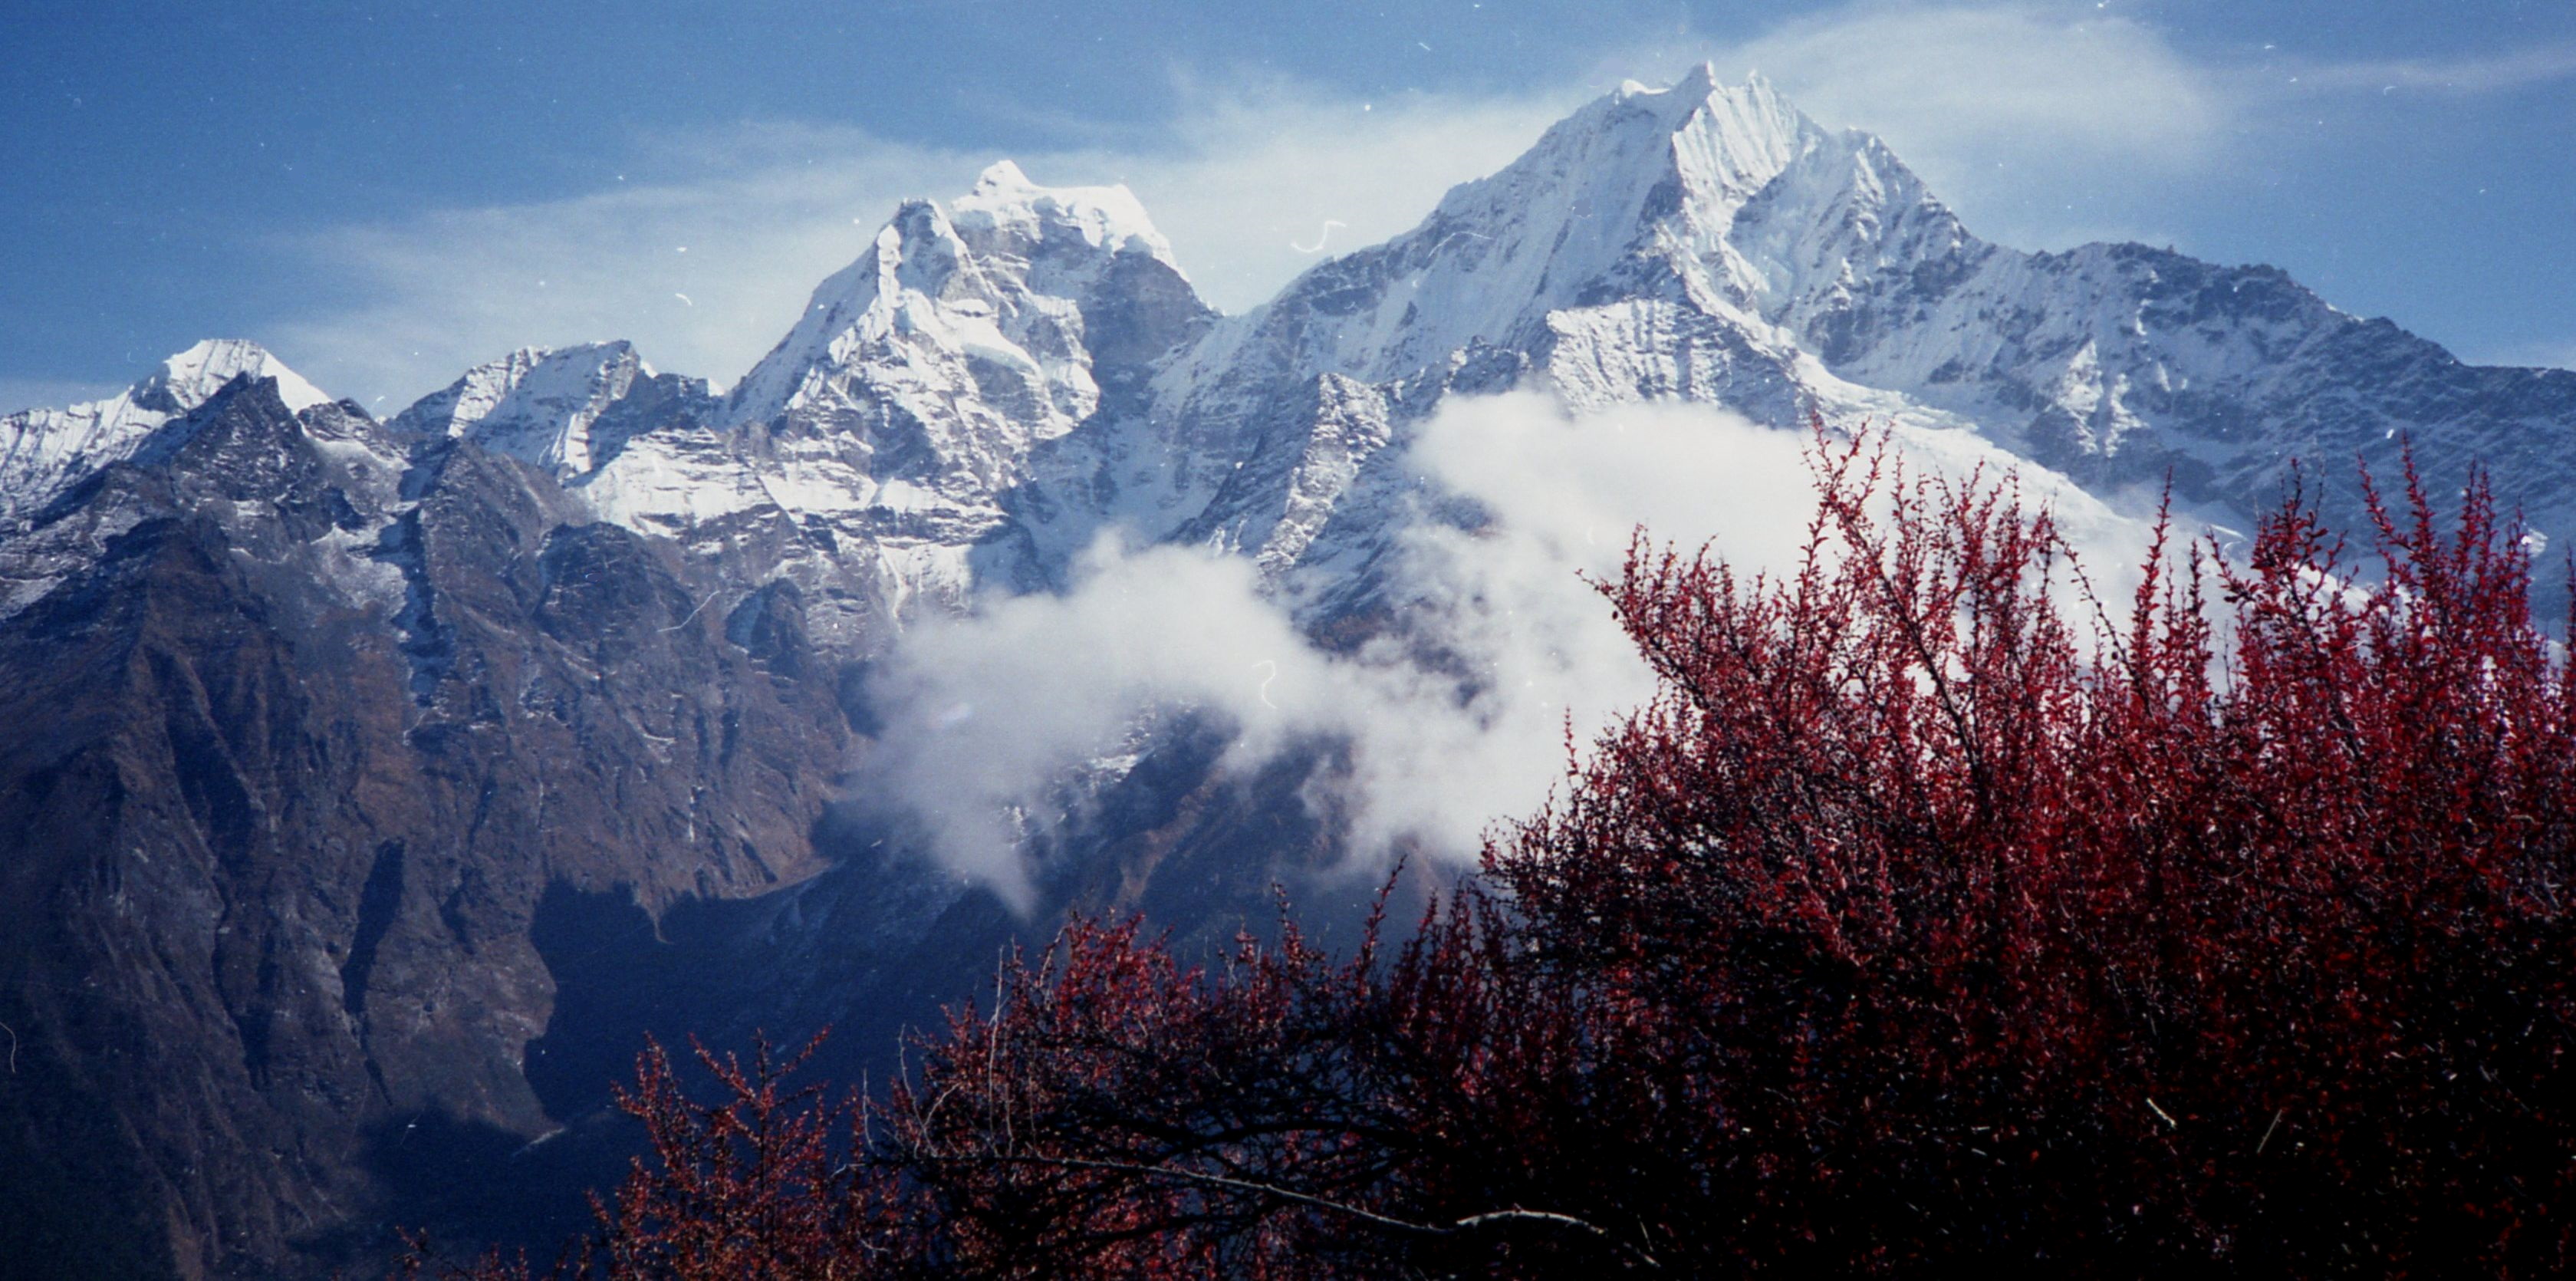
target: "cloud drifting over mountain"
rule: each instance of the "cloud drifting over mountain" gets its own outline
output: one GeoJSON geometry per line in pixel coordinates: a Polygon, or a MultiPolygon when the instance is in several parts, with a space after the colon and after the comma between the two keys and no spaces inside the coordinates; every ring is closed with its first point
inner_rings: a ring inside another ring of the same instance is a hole
{"type": "MultiPolygon", "coordinates": [[[[1686,551],[1705,545],[1746,574],[1794,567],[1816,510],[1807,439],[1704,406],[1633,405],[1575,418],[1543,395],[1452,400],[1425,426],[1407,461],[1424,476],[1491,515],[1479,529],[1422,521],[1408,532],[1390,599],[1404,603],[1397,629],[1346,656],[1313,645],[1243,560],[1181,547],[1097,547],[1071,592],[1003,600],[966,619],[931,622],[913,631],[873,684],[888,730],[876,753],[875,798],[916,814],[942,864],[1023,906],[1034,898],[1019,839],[1063,821],[1066,783],[1133,748],[1143,718],[1186,708],[1240,728],[1229,764],[1245,771],[1318,736],[1350,745],[1351,775],[1335,801],[1352,819],[1350,856],[1374,869],[1402,842],[1454,863],[1472,862],[1490,825],[1532,813],[1563,774],[1567,731],[1581,745],[1652,694],[1652,679],[1593,583],[1615,580],[1633,532],[1686,551]]],[[[2091,565],[2127,566],[2145,546],[2140,529],[2070,490],[2041,489],[2032,499],[2064,508],[2091,565]]],[[[1912,435],[1905,456],[1926,475],[1960,478],[1997,457],[1963,435],[1912,435]]],[[[2125,578],[2114,570],[2106,594],[2116,600],[2125,578]]]]}

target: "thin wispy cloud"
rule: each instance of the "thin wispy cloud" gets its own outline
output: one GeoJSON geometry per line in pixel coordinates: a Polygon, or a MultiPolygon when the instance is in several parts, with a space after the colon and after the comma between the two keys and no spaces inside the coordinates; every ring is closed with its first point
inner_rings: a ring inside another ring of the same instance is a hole
{"type": "Polygon", "coordinates": [[[2461,353],[2461,358],[2471,363],[2536,368],[2554,368],[2576,370],[2576,337],[2511,345],[2497,350],[2461,353]]]}
{"type": "MultiPolygon", "coordinates": [[[[657,367],[728,381],[738,377],[786,331],[814,283],[857,257],[904,198],[953,198],[1003,154],[893,144],[860,130],[755,123],[648,139],[637,168],[684,176],[626,181],[576,199],[430,212],[402,222],[337,228],[288,246],[354,286],[364,305],[296,318],[282,329],[283,356],[323,386],[394,408],[445,383],[466,367],[520,346],[630,338],[657,367]]],[[[1325,255],[1390,237],[1424,216],[1448,187],[1508,163],[1574,98],[1462,100],[1415,95],[1381,102],[1333,99],[1275,86],[1191,97],[1181,119],[1156,145],[1025,152],[1012,156],[1037,182],[1064,185],[1127,184],[1139,195],[1204,297],[1226,311],[1252,307],[1325,255]]]]}
{"type": "MultiPolygon", "coordinates": [[[[1159,134],[1059,127],[1055,136],[1088,140],[1010,156],[1042,184],[1125,183],[1138,193],[1204,296],[1226,311],[1249,309],[1324,257],[1385,239],[1417,222],[1449,186],[1499,169],[1572,106],[1619,78],[1670,79],[1707,58],[1729,79],[1759,68],[1823,122],[1877,130],[1966,212],[2016,211],[1984,225],[1997,237],[2049,245],[2107,231],[2144,233],[2097,208],[2057,209],[2037,193],[2100,187],[2099,174],[2165,173],[2203,161],[2225,126],[2227,106],[2208,81],[2147,28],[2115,18],[2069,24],[2017,7],[1921,9],[1863,5],[1786,23],[1751,41],[1722,45],[1691,35],[1602,57],[1595,81],[1505,96],[1334,96],[1297,83],[1175,73],[1180,107],[1159,134]]],[[[364,305],[297,318],[282,331],[287,358],[327,387],[396,406],[513,347],[629,337],[660,367],[731,381],[783,333],[812,283],[854,258],[901,198],[955,196],[1000,153],[901,146],[861,131],[758,122],[642,140],[638,167],[657,174],[569,200],[431,212],[403,222],[336,229],[293,246],[351,284],[364,305]]]]}
{"type": "Polygon", "coordinates": [[[2220,85],[2148,26],[2108,15],[2075,20],[2020,6],[1972,7],[1858,6],[1782,24],[1757,39],[1715,50],[1777,79],[1806,110],[1829,123],[1865,128],[1924,160],[2052,152],[2170,167],[2200,163],[2224,132],[2231,109],[2220,85]]]}
{"type": "Polygon", "coordinates": [[[2271,78],[2276,91],[2343,92],[2375,92],[2422,91],[2461,96],[2500,93],[2576,79],[2576,45],[2554,45],[2457,58],[2378,60],[2301,64],[2286,77],[2271,78]]]}
{"type": "Polygon", "coordinates": [[[1328,256],[1385,240],[1417,224],[1450,186],[1492,173],[1526,150],[1549,125],[1588,96],[1576,85],[1551,93],[1491,98],[1408,95],[1375,100],[1334,97],[1298,85],[1276,83],[1250,92],[1190,90],[1172,147],[1143,153],[1073,152],[1041,158],[1044,166],[1068,171],[1062,179],[1031,169],[1040,181],[1081,182],[1086,171],[1127,183],[1143,199],[1198,288],[1218,307],[1235,312],[1263,303],[1290,279],[1328,256]]]}
{"type": "Polygon", "coordinates": [[[2182,243],[2158,221],[2173,188],[2241,161],[2245,127],[2284,93],[2489,92],[2576,76],[2576,48],[2552,47],[2461,59],[2251,66],[2196,61],[2153,26],[2100,11],[2003,4],[1933,6],[1862,3],[1782,22],[1747,40],[1720,40],[1690,31],[1600,54],[1587,77],[1514,95],[1338,96],[1292,80],[1173,71],[1178,110],[1159,128],[1051,121],[1049,148],[968,150],[898,144],[857,129],[754,122],[639,139],[632,178],[570,200],[442,211],[303,237],[290,247],[366,302],[291,318],[278,331],[283,356],[326,387],[390,409],[513,347],[630,337],[659,367],[732,381],[784,332],[813,283],[856,257],[901,199],[961,194],[981,168],[1007,153],[1041,184],[1127,183],[1141,198],[1205,298],[1228,312],[1256,306],[1304,268],[1411,227],[1451,185],[1498,169],[1573,105],[1626,77],[1666,82],[1706,59],[1728,80],[1759,69],[1820,122],[1877,132],[1985,237],[2025,248],[2061,248],[2100,238],[2182,243]]]}
{"type": "Polygon", "coordinates": [[[2180,52],[2154,27],[2096,11],[2077,17],[2027,4],[1931,6],[1863,3],[1784,22],[1747,41],[1686,35],[1639,54],[1670,66],[1708,58],[1726,79],[1759,69],[1820,124],[1864,129],[1881,137],[1983,236],[2024,248],[2058,248],[2097,239],[2171,240],[2136,211],[2153,207],[2162,185],[2224,164],[2241,102],[2230,83],[2180,52]]]}

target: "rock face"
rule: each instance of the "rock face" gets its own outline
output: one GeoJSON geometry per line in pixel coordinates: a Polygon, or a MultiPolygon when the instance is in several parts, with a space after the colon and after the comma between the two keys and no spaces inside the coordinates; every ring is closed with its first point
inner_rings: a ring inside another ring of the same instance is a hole
{"type": "Polygon", "coordinates": [[[0,552],[9,573],[56,583],[0,624],[0,816],[0,966],[18,1061],[1,1138],[13,1169],[51,1173],[10,1182],[9,1258],[104,1259],[98,1275],[274,1271],[286,1241],[321,1239],[370,1202],[374,1147],[422,1120],[532,1137],[554,1127],[525,1070],[524,1048],[546,1030],[554,988],[530,927],[549,888],[623,893],[654,909],[681,897],[741,895],[813,875],[813,833],[847,737],[832,699],[763,668],[800,659],[790,637],[759,659],[724,639],[724,618],[680,579],[672,549],[585,516],[543,475],[465,442],[403,441],[337,405],[291,410],[276,379],[243,377],[88,479],[0,552]]]}
{"type": "MultiPolygon", "coordinates": [[[[2541,535],[2576,536],[2576,373],[2468,367],[2385,322],[2346,317],[2270,268],[2223,268],[2131,244],[2031,255],[1979,241],[1875,138],[1817,127],[1762,82],[1722,88],[1704,70],[1663,92],[1631,85],[1578,111],[1500,174],[1455,188],[1413,232],[1319,265],[1251,314],[1212,313],[1123,188],[1039,188],[1006,162],[956,202],[905,204],[855,264],[823,282],[783,342],[728,394],[651,368],[627,343],[511,353],[381,424],[322,394],[249,343],[202,343],[111,401],[0,418],[0,881],[0,1170],[0,1276],[272,1276],[365,1262],[397,1221],[468,1235],[549,1232],[581,1183],[612,1176],[622,1134],[603,1120],[605,1093],[646,1031],[731,1038],[838,1023],[846,1072],[881,1058],[894,1028],[963,993],[1022,928],[995,900],[908,857],[904,829],[836,801],[875,746],[862,675],[915,617],[1063,584],[1078,552],[1106,529],[1245,555],[1316,634],[1399,623],[1375,568],[1411,522],[1449,518],[1402,459],[1443,397],[1540,387],[1578,409],[1660,398],[1711,402],[1786,428],[1813,412],[1972,435],[2101,493],[2163,482],[2222,522],[2268,508],[2294,457],[2332,478],[2358,454],[2385,469],[2405,438],[2438,488],[2482,460],[2541,535]]],[[[1225,771],[1222,729],[1181,718],[1096,779],[1087,823],[1053,838],[1037,927],[1068,905],[1138,909],[1214,937],[1265,913],[1269,881],[1336,857],[1330,743],[1243,777],[1225,771]]]]}

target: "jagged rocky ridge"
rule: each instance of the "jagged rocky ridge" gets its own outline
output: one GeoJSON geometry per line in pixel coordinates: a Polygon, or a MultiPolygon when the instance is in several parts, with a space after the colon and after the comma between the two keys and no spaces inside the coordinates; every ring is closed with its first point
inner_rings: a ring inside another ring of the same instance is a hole
{"type": "MultiPolygon", "coordinates": [[[[381,424],[317,391],[249,343],[202,343],[117,399],[0,418],[0,788],[0,1019],[14,1032],[1,1114],[0,1274],[278,1275],[367,1258],[395,1218],[475,1232],[534,1231],[528,1208],[614,1168],[602,1093],[646,1028],[727,1036],[840,1022],[851,1068],[983,970],[1017,926],[992,900],[904,856],[902,830],[833,802],[874,741],[861,678],[910,616],[1063,585],[1076,553],[1104,529],[1249,556],[1312,630],[1403,626],[1378,567],[1409,522],[1451,518],[1403,461],[1411,435],[1446,395],[1538,387],[1578,409],[1659,398],[1711,402],[1788,429],[1811,411],[1975,438],[2106,495],[2166,479],[2193,509],[2234,522],[2269,505],[2294,457],[2331,479],[2357,455],[2384,469],[2406,436],[2438,489],[2482,459],[2540,535],[2576,534],[2576,373],[2469,367],[2387,323],[2345,316],[2270,268],[2224,268],[2131,244],[2031,255],[1979,241],[1875,138],[1816,126],[1761,81],[1722,88],[1703,70],[1664,92],[1631,86],[1582,108],[1501,173],[1458,187],[1413,232],[1319,265],[1251,314],[1214,314],[1123,188],[1040,188],[1005,163],[952,203],[909,202],[730,394],[650,368],[627,343],[513,352],[381,424]]],[[[1102,781],[1090,824],[1060,841],[1043,905],[1141,906],[1184,928],[1230,929],[1274,876],[1335,857],[1336,822],[1305,785],[1329,746],[1240,779],[1220,771],[1222,730],[1181,719],[1102,781]]]]}

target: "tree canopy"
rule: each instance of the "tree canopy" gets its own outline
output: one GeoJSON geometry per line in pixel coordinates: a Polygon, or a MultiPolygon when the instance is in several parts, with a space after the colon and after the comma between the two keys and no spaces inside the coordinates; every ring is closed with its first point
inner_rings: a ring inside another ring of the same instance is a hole
{"type": "Polygon", "coordinates": [[[2576,936],[2576,677],[2529,613],[2530,556],[2479,485],[2445,519],[2413,478],[2358,560],[2294,499],[2233,559],[2161,537],[2125,612],[2100,609],[2064,536],[2004,479],[1910,474],[1879,440],[1817,440],[1820,505],[1803,564],[1771,578],[1638,538],[1606,598],[1660,681],[1657,696],[1575,754],[1562,792],[1539,812],[1493,831],[1482,872],[1401,938],[1383,928],[1338,960],[1288,930],[1211,968],[1190,967],[1131,923],[1081,922],[918,1045],[914,1074],[873,1100],[784,1090],[777,1061],[718,1060],[718,1101],[690,1102],[657,1050],[627,1100],[656,1140],[568,1273],[622,1278],[1848,1274],[1928,1277],[1972,1266],[2091,1275],[2557,1274],[2569,1265],[2576,1175],[2576,936]]]}

